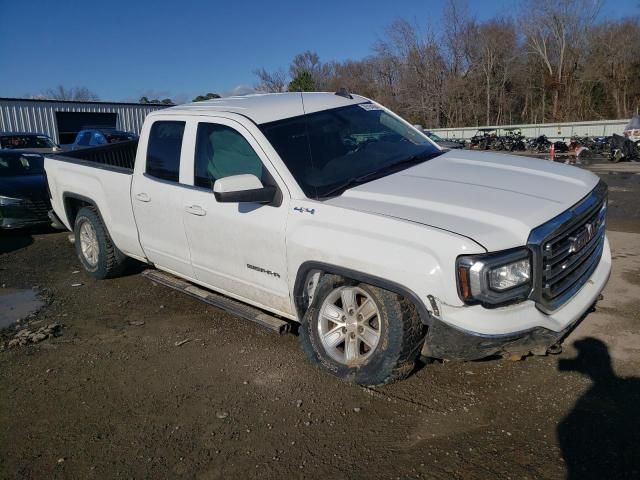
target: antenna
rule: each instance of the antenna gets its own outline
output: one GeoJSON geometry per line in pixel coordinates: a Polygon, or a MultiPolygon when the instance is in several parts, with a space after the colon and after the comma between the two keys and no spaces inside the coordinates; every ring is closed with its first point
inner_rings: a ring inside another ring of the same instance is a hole
{"type": "Polygon", "coordinates": [[[344,98],[353,99],[353,97],[349,92],[347,88],[343,87],[342,87],[334,94],[336,95],[344,97],[344,98]]]}

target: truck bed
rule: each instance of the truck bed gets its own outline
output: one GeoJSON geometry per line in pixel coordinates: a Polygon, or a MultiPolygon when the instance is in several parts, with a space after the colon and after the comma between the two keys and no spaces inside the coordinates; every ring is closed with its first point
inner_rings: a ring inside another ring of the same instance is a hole
{"type": "Polygon", "coordinates": [[[62,154],[48,155],[47,158],[75,163],[79,163],[98,168],[107,168],[112,167],[122,171],[121,173],[133,173],[138,143],[138,140],[131,140],[112,144],[66,152],[62,154]]]}
{"type": "Polygon", "coordinates": [[[139,259],[145,257],[138,239],[138,233],[134,217],[130,193],[138,141],[130,141],[73,151],[62,154],[45,156],[45,169],[50,192],[52,206],[57,216],[69,230],[73,230],[74,216],[72,212],[77,210],[81,206],[92,205],[98,210],[115,245],[125,254],[139,259]]]}

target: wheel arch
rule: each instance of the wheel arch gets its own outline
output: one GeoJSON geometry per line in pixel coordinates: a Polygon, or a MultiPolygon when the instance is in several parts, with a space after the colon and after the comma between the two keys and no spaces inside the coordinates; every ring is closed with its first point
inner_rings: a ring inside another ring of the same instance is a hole
{"type": "Polygon", "coordinates": [[[72,231],[73,229],[76,217],[79,211],[84,207],[89,206],[95,208],[100,218],[102,218],[97,204],[91,199],[82,195],[70,192],[64,192],[62,196],[65,216],[72,231]]]}
{"type": "Polygon", "coordinates": [[[308,307],[307,300],[304,293],[305,287],[309,279],[311,274],[318,272],[322,274],[330,274],[339,275],[345,278],[361,282],[390,291],[404,297],[412,303],[416,308],[419,314],[421,322],[426,325],[432,325],[432,318],[424,303],[416,293],[400,284],[377,276],[344,267],[316,261],[308,261],[301,264],[296,275],[293,292],[295,308],[299,318],[302,318],[308,307]]]}

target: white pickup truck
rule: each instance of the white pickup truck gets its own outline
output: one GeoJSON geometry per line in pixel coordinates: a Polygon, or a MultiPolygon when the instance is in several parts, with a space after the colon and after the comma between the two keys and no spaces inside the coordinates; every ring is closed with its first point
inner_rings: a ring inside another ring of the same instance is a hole
{"type": "Polygon", "coordinates": [[[179,278],[178,283],[228,299],[219,305],[242,305],[264,318],[297,324],[301,345],[308,358],[343,379],[371,386],[407,377],[420,354],[434,358],[466,360],[494,355],[543,354],[553,350],[594,305],[610,276],[611,256],[605,229],[607,186],[586,170],[536,159],[460,150],[445,152],[409,123],[368,98],[341,92],[255,95],[198,102],[151,113],[146,119],[138,141],[47,157],[45,165],[53,207],[52,216],[75,233],[75,249],[85,269],[97,279],[118,275],[129,256],[179,278]]]}

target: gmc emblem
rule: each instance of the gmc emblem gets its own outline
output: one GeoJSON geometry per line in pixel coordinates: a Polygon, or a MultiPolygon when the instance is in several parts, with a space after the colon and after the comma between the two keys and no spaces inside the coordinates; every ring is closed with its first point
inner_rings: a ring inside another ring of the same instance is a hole
{"type": "Polygon", "coordinates": [[[596,228],[595,223],[587,223],[584,228],[579,234],[574,237],[570,237],[570,243],[569,252],[572,253],[579,251],[592,240],[596,232],[596,228]]]}

